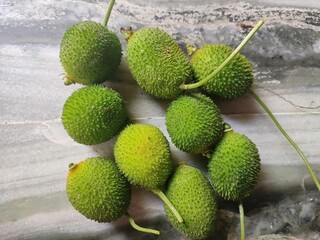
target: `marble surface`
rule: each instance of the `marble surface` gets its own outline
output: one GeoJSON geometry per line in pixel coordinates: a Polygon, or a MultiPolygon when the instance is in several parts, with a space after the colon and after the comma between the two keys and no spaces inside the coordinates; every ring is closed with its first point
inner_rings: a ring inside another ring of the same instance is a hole
{"type": "MultiPolygon", "coordinates": [[[[78,162],[88,157],[101,155],[112,158],[114,140],[92,147],[76,144],[64,131],[60,118],[64,100],[81,85],[64,86],[60,74],[64,72],[59,61],[59,44],[64,31],[74,23],[86,19],[102,21],[107,3],[103,1],[11,0],[1,0],[0,5],[0,195],[0,239],[184,239],[171,228],[165,217],[161,201],[150,193],[140,189],[134,189],[130,211],[139,224],[150,227],[160,227],[163,233],[160,237],[145,235],[132,230],[125,216],[112,224],[99,224],[86,219],[74,210],[68,201],[64,191],[69,162],[78,162]]],[[[266,20],[265,24],[243,51],[253,64],[255,72],[254,89],[274,113],[279,121],[301,148],[320,177],[320,78],[320,1],[264,1],[252,0],[239,3],[235,1],[199,1],[199,5],[191,1],[148,1],[144,4],[138,0],[130,1],[118,0],[110,19],[110,28],[118,34],[123,44],[125,53],[125,43],[119,32],[120,27],[129,25],[136,29],[146,26],[158,26],[170,32],[184,48],[187,42],[200,46],[207,42],[224,42],[236,47],[253,24],[262,17],[266,20]]],[[[262,172],[259,182],[248,203],[268,203],[278,206],[286,193],[297,193],[305,188],[305,200],[314,187],[302,160],[255,101],[248,95],[236,101],[228,102],[217,100],[225,119],[237,131],[244,133],[254,141],[259,149],[262,161],[262,172]]],[[[124,57],[118,72],[105,84],[120,92],[127,102],[128,115],[133,121],[155,124],[168,136],[164,123],[164,115],[169,102],[156,100],[138,88],[129,71],[124,57]]],[[[188,155],[179,151],[171,145],[174,161],[184,161],[205,171],[207,161],[201,157],[188,155]]],[[[276,231],[267,221],[264,230],[247,231],[249,237],[261,235],[281,233],[299,237],[299,233],[276,231]]],[[[233,205],[221,205],[221,214],[230,213],[227,223],[237,215],[233,205]]],[[[315,219],[315,227],[308,239],[319,239],[319,220],[315,219]]],[[[232,233],[234,227],[222,230],[231,234],[219,234],[221,239],[237,239],[232,233]]],[[[257,204],[254,212],[247,211],[248,220],[260,210],[260,217],[264,213],[261,205],[257,204]]],[[[314,212],[319,215],[319,208],[316,203],[314,212]]],[[[276,206],[271,212],[281,214],[276,206]]],[[[313,198],[319,198],[319,194],[314,193],[313,198]]]]}

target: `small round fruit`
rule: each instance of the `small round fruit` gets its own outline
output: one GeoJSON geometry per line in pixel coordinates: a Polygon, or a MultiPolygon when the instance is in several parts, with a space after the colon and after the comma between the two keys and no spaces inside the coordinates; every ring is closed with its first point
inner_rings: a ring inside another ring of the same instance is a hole
{"type": "Polygon", "coordinates": [[[187,237],[191,239],[203,239],[209,236],[213,231],[215,224],[217,207],[217,203],[213,189],[208,180],[201,171],[193,167],[182,164],[176,170],[172,177],[170,178],[166,194],[169,199],[179,212],[184,220],[183,224],[178,222],[166,205],[165,208],[165,212],[171,224],[180,232],[187,237]]]}
{"type": "Polygon", "coordinates": [[[174,39],[169,34],[162,30],[157,28],[143,28],[133,33],[128,37],[127,54],[128,66],[138,85],[144,90],[155,97],[163,99],[172,99],[177,97],[183,91],[179,88],[182,83],[188,82],[192,77],[192,69],[188,59],[174,39]]]}
{"type": "Polygon", "coordinates": [[[169,134],[174,145],[181,150],[190,153],[203,153],[212,145],[218,142],[222,138],[224,125],[222,117],[218,108],[211,99],[200,93],[188,95],[184,95],[173,101],[167,110],[166,115],[166,126],[169,134]]]}
{"type": "Polygon", "coordinates": [[[106,27],[99,23],[91,21],[83,21],[85,22],[80,22],[70,27],[64,34],[60,47],[60,61],[66,73],[66,85],[73,83],[79,83],[85,85],[97,84],[105,81],[112,76],[112,75],[117,69],[122,57],[120,41],[116,34],[110,31],[106,27]]]}
{"type": "Polygon", "coordinates": [[[92,85],[77,90],[67,99],[64,105],[62,115],[62,123],[67,132],[76,142],[87,145],[93,145],[101,143],[111,139],[113,137],[123,128],[127,120],[124,102],[120,94],[113,90],[100,85],[92,85]]]}
{"type": "Polygon", "coordinates": [[[213,187],[221,197],[227,200],[238,201],[248,196],[256,184],[259,176],[261,166],[259,154],[255,144],[247,137],[245,135],[232,131],[230,131],[225,133],[223,138],[216,147],[208,166],[209,170],[209,175],[212,181],[213,187]]]}
{"type": "Polygon", "coordinates": [[[161,131],[155,126],[147,124],[133,124],[126,127],[120,134],[115,144],[114,151],[115,160],[119,168],[128,179],[131,184],[136,185],[151,190],[157,189],[163,185],[169,176],[172,170],[172,163],[169,143],[161,131]]]}
{"type": "Polygon", "coordinates": [[[70,164],[70,168],[67,180],[66,191],[70,202],[75,209],[89,219],[101,222],[110,222],[117,219],[126,213],[131,199],[131,189],[130,185],[126,179],[121,173],[113,161],[100,157],[93,157],[74,165],[75,164],[70,164]]]}
{"type": "MultiPolygon", "coordinates": [[[[203,89],[210,94],[228,100],[234,100],[246,94],[250,88],[254,80],[252,68],[250,63],[246,57],[240,54],[237,54],[220,72],[202,86],[203,89]]],[[[202,47],[191,56],[191,63],[196,77],[199,81],[205,78],[217,68],[221,65],[224,60],[233,52],[232,48],[224,44],[207,44],[202,47]]]]}

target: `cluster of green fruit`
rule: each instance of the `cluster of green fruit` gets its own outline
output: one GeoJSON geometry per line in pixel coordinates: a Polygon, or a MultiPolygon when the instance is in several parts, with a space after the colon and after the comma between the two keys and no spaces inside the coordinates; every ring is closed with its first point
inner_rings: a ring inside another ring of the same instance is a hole
{"type": "MultiPolygon", "coordinates": [[[[110,34],[106,28],[94,22],[84,22],[75,25],[68,30],[63,39],[60,54],[68,79],[84,84],[90,85],[74,92],[67,100],[63,108],[62,123],[68,133],[77,142],[88,145],[98,144],[111,139],[121,131],[114,146],[115,162],[99,157],[91,158],[77,164],[71,164],[67,184],[67,194],[73,206],[86,217],[101,222],[110,222],[127,213],[131,195],[130,184],[151,190],[164,200],[166,213],[171,223],[186,236],[193,239],[201,239],[206,237],[213,231],[216,214],[217,204],[214,190],[221,196],[228,200],[239,201],[248,196],[257,181],[260,170],[260,160],[257,148],[246,136],[233,131],[225,125],[219,109],[210,98],[201,93],[184,94],[178,97],[182,91],[179,86],[192,78],[194,72],[196,76],[203,74],[207,76],[205,58],[212,58],[220,64],[232,49],[224,45],[207,45],[196,53],[190,62],[173,38],[165,32],[157,28],[144,28],[130,35],[127,51],[128,64],[132,73],[140,86],[154,96],[167,99],[177,97],[168,108],[166,116],[166,125],[173,144],[183,151],[193,154],[213,152],[208,165],[211,183],[199,169],[183,164],[174,170],[169,143],[163,134],[157,127],[146,124],[130,124],[125,127],[127,120],[125,105],[120,94],[109,88],[99,85],[102,66],[91,61],[97,55],[103,59],[101,52],[106,50],[99,47],[97,52],[92,49],[97,46],[86,48],[90,58],[85,60],[82,53],[75,56],[72,42],[74,37],[79,42],[107,42],[99,38],[105,37],[110,38],[110,34]],[[76,63],[83,62],[81,68],[73,63],[76,57],[76,63]],[[103,29],[108,35],[100,33],[96,28],[103,29]],[[91,37],[95,31],[102,36],[91,37]],[[94,65],[89,66],[90,72],[85,69],[90,63],[94,65]],[[82,35],[87,32],[91,39],[82,35]],[[160,189],[165,186],[165,195],[160,189]],[[72,59],[64,60],[72,55],[72,59]],[[71,67],[75,73],[70,72],[71,67]]],[[[218,89],[223,92],[227,85],[238,88],[235,84],[231,84],[233,76],[237,76],[240,80],[248,83],[239,85],[248,88],[253,80],[250,64],[244,56],[240,55],[215,80],[219,86],[222,78],[226,80],[218,89]]],[[[228,99],[240,93],[233,91],[226,93],[228,99]]],[[[114,48],[110,57],[117,57],[116,64],[121,53],[114,54],[114,48]]],[[[85,43],[81,48],[82,50],[92,44],[85,43]]],[[[113,72],[117,68],[112,66],[113,72]]],[[[104,76],[111,76],[108,72],[104,76]]]]}
{"type": "MultiPolygon", "coordinates": [[[[74,92],[65,103],[62,114],[62,124],[70,136],[78,143],[89,145],[99,144],[117,136],[114,148],[115,161],[99,157],[90,158],[77,164],[70,164],[67,182],[67,195],[74,208],[88,218],[100,222],[111,222],[126,214],[132,226],[140,231],[159,234],[157,230],[143,228],[135,224],[128,212],[131,196],[131,185],[148,189],[160,197],[164,202],[164,209],[169,220],[182,234],[191,239],[203,239],[210,235],[214,229],[217,206],[216,194],[227,200],[239,202],[239,210],[243,215],[242,200],[248,196],[257,182],[261,166],[258,150],[253,142],[246,136],[236,132],[224,121],[219,109],[208,95],[230,100],[236,99],[249,92],[253,81],[253,77],[251,65],[247,58],[238,53],[263,23],[262,21],[253,29],[242,44],[235,50],[223,44],[208,44],[197,50],[190,51],[190,60],[173,38],[166,32],[158,28],[147,27],[134,32],[130,29],[123,29],[122,33],[128,42],[126,54],[129,68],[138,85],[149,94],[157,98],[173,100],[167,110],[165,118],[167,130],[174,145],[179,149],[191,154],[203,154],[209,158],[208,169],[209,180],[200,170],[182,163],[175,168],[172,160],[169,142],[158,128],[149,124],[129,123],[125,103],[122,96],[114,90],[99,84],[110,78],[117,69],[122,57],[120,41],[117,36],[103,25],[92,21],[79,22],[67,30],[61,43],[60,58],[66,74],[66,84],[77,83],[88,85],[74,92]],[[207,94],[201,92],[183,93],[187,89],[200,88],[207,94]]],[[[244,229],[242,222],[240,239],[244,239],[244,229]]]]}

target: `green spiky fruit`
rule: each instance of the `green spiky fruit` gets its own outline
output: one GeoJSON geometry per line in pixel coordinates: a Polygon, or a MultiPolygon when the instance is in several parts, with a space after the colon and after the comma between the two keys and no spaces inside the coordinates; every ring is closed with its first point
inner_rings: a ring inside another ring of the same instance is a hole
{"type": "Polygon", "coordinates": [[[130,183],[150,190],[157,189],[164,184],[172,170],[172,163],[170,150],[168,141],[160,130],[155,126],[147,124],[133,124],[126,127],[120,134],[115,144],[114,150],[115,160],[123,174],[127,177],[130,183]]]}
{"type": "Polygon", "coordinates": [[[188,96],[186,95],[179,97],[177,100],[173,101],[167,110],[166,115],[166,124],[168,132],[174,145],[181,150],[191,153],[202,153],[206,151],[209,146],[218,142],[221,138],[223,134],[223,120],[218,108],[211,99],[200,93],[196,93],[188,96]]]}
{"type": "Polygon", "coordinates": [[[70,164],[69,174],[68,175],[66,189],[67,195],[73,207],[82,214],[89,219],[101,222],[110,222],[117,219],[126,213],[131,199],[131,188],[129,183],[119,170],[113,161],[99,157],[93,157],[74,165],[75,164],[70,164]]]}
{"type": "MultiPolygon", "coordinates": [[[[210,94],[228,100],[233,100],[242,96],[249,91],[254,79],[252,68],[250,63],[246,57],[240,54],[237,54],[220,72],[202,86],[202,88],[210,94]]],[[[207,44],[202,47],[193,54],[191,59],[191,63],[196,77],[199,81],[205,78],[217,68],[221,65],[224,60],[233,52],[232,48],[224,44],[207,44]]]]}
{"type": "Polygon", "coordinates": [[[85,22],[80,22],[70,27],[64,34],[60,47],[60,61],[66,73],[66,85],[73,83],[79,83],[85,85],[97,84],[105,81],[112,76],[112,75],[117,69],[122,57],[120,41],[116,34],[110,31],[104,25],[91,21],[83,21],[85,22]]]}
{"type": "Polygon", "coordinates": [[[220,196],[227,200],[238,201],[248,196],[256,184],[260,173],[260,158],[257,147],[249,138],[242,134],[233,131],[225,132],[223,139],[219,143],[215,149],[211,159],[208,165],[209,171],[209,175],[212,180],[212,184],[214,188],[220,196]]]}
{"type": "Polygon", "coordinates": [[[169,34],[162,30],[157,28],[144,28],[135,32],[128,38],[127,53],[128,66],[138,85],[144,90],[155,97],[163,99],[174,99],[183,91],[178,87],[192,78],[192,70],[188,59],[174,39],[169,34]]]}
{"type": "Polygon", "coordinates": [[[127,120],[125,106],[124,102],[120,94],[113,90],[100,85],[92,85],[77,90],[67,99],[64,105],[62,115],[62,123],[67,132],[76,142],[87,145],[99,144],[108,140],[115,136],[124,126],[127,120]]]}
{"type": "Polygon", "coordinates": [[[166,194],[172,203],[180,213],[184,221],[183,223],[178,223],[176,219],[166,205],[165,207],[165,211],[171,224],[176,228],[184,235],[191,239],[203,239],[209,236],[214,229],[216,216],[217,204],[213,189],[208,180],[201,171],[193,167],[182,164],[177,169],[169,181],[166,194]]]}

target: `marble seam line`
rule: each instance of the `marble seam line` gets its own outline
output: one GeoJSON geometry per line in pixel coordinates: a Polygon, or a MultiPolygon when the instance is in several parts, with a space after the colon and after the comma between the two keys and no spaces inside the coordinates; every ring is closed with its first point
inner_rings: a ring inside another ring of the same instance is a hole
{"type": "MultiPolygon", "coordinates": [[[[305,22],[307,18],[300,17],[306,15],[300,13],[304,13],[308,16],[309,9],[296,7],[297,8],[291,7],[282,7],[284,8],[274,7],[259,6],[256,8],[249,8],[245,5],[240,7],[244,8],[242,12],[246,12],[246,16],[248,13],[255,14],[259,11],[263,10],[262,13],[263,13],[261,17],[270,21],[274,20],[274,19],[280,17],[277,15],[275,16],[271,15],[279,9],[281,20],[287,20],[286,17],[288,18],[289,24],[293,24],[293,21],[298,21],[301,25],[301,23],[306,24],[307,28],[310,28],[310,24],[305,22]],[[286,14],[282,14],[283,11],[292,12],[293,10],[297,11],[297,16],[286,16],[286,14]]],[[[141,11],[141,9],[136,7],[136,6],[129,3],[121,2],[120,1],[118,9],[115,9],[115,11],[121,12],[121,8],[134,9],[130,11],[141,11]]],[[[232,4],[228,4],[230,15],[235,15],[239,13],[239,6],[237,2],[237,5],[232,4]],[[233,14],[231,13],[236,12],[233,14]]],[[[20,6],[25,4],[13,4],[11,5],[0,5],[0,6],[5,7],[15,7],[20,6]]],[[[171,14],[179,16],[179,11],[175,10],[168,12],[171,14]]],[[[151,11],[151,9],[154,14],[154,9],[146,7],[144,8],[147,13],[151,11]]],[[[156,13],[166,12],[168,10],[160,8],[156,13]]],[[[207,10],[201,8],[196,12],[204,12],[207,10]]],[[[44,6],[51,6],[53,3],[45,3],[44,6]]],[[[82,3],[82,1],[65,1],[73,3],[75,2],[82,3]]],[[[100,8],[102,8],[102,3],[96,5],[100,8]]],[[[220,10],[216,6],[213,10],[215,11],[220,10]]],[[[144,14],[147,16],[149,14],[144,14]]],[[[187,24],[190,25],[190,22],[187,24]]],[[[153,19],[153,17],[150,18],[153,19]]],[[[126,16],[129,17],[131,16],[126,16]]]]}
{"type": "MultiPolygon", "coordinates": [[[[37,124],[42,124],[44,125],[52,123],[61,123],[61,118],[56,118],[58,119],[40,121],[42,120],[24,121],[0,121],[0,125],[18,125],[37,124]]],[[[276,116],[280,116],[299,115],[320,115],[320,111],[313,112],[307,111],[309,112],[297,112],[277,113],[272,113],[276,116]]],[[[221,115],[228,116],[244,116],[242,117],[249,116],[264,116],[268,114],[264,113],[248,113],[244,114],[243,113],[239,114],[223,114],[221,115]]],[[[150,117],[132,118],[130,119],[134,121],[143,120],[160,120],[165,119],[164,115],[163,117],[150,117]]]]}

